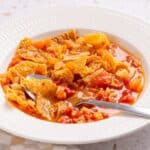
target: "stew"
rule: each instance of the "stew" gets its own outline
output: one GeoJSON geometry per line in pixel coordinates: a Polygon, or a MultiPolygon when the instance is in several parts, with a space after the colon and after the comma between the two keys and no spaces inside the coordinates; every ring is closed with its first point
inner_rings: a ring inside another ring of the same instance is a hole
{"type": "Polygon", "coordinates": [[[75,103],[80,100],[95,99],[117,103],[134,104],[142,91],[144,86],[144,73],[141,62],[138,58],[123,49],[117,44],[110,41],[104,33],[96,33],[79,36],[76,30],[70,30],[55,37],[51,37],[40,40],[33,40],[29,38],[24,38],[19,44],[6,72],[0,75],[0,81],[8,101],[24,112],[36,117],[50,121],[61,123],[79,123],[90,122],[104,119],[116,112],[108,109],[87,105],[83,105],[80,107],[75,107],[75,103]],[[30,74],[37,74],[44,75],[50,78],[41,80],[37,79],[29,79],[25,77],[30,74]],[[36,97],[36,101],[33,101],[26,93],[24,89],[29,89],[36,97]]]}

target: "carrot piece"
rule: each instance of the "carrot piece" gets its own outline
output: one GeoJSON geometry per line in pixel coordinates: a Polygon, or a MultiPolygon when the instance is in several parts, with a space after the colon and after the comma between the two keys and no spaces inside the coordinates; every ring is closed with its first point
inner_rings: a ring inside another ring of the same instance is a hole
{"type": "Polygon", "coordinates": [[[136,92],[141,92],[144,86],[144,80],[143,76],[138,76],[132,80],[131,81],[129,84],[129,89],[130,89],[136,92]]]}
{"type": "Polygon", "coordinates": [[[33,46],[34,46],[39,49],[45,50],[49,45],[50,47],[50,45],[52,42],[52,40],[48,38],[47,39],[41,40],[33,41],[33,46]]]}
{"type": "Polygon", "coordinates": [[[8,68],[13,66],[17,64],[22,61],[22,60],[19,55],[16,55],[12,60],[8,67],[8,68]]]}

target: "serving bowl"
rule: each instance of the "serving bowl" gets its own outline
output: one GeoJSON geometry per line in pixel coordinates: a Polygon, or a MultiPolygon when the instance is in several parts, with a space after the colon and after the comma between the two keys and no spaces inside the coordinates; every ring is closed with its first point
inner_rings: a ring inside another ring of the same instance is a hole
{"type": "MultiPolygon", "coordinates": [[[[9,18],[8,21],[0,25],[0,72],[4,72],[6,69],[14,53],[17,43],[24,37],[30,37],[36,39],[38,39],[49,36],[53,36],[63,32],[71,28],[76,28],[80,35],[95,32],[105,32],[110,40],[118,44],[125,49],[129,50],[134,55],[136,55],[140,60],[141,58],[145,73],[145,87],[138,101],[135,105],[150,108],[150,102],[149,100],[150,96],[149,92],[150,88],[149,74],[150,58],[150,41],[149,43],[150,34],[149,25],[138,20],[119,13],[97,7],[51,7],[53,8],[27,9],[22,11],[9,18]]],[[[143,127],[149,124],[150,121],[146,119],[131,116],[123,114],[117,115],[104,120],[91,123],[75,124],[60,124],[41,120],[30,116],[7,104],[3,91],[0,88],[0,128],[15,135],[38,141],[61,144],[80,144],[91,143],[110,140],[114,138],[118,138],[121,136],[126,135],[143,127]]]]}

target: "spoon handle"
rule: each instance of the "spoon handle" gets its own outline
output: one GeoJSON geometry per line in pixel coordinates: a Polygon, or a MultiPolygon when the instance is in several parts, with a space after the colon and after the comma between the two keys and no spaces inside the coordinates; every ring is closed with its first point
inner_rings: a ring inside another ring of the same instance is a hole
{"type": "Polygon", "coordinates": [[[108,102],[97,100],[84,100],[80,101],[77,105],[85,104],[89,104],[98,106],[102,106],[108,108],[116,109],[126,112],[130,113],[137,116],[143,117],[149,119],[150,119],[150,108],[145,108],[141,107],[131,106],[126,104],[122,104],[116,103],[108,102]]]}

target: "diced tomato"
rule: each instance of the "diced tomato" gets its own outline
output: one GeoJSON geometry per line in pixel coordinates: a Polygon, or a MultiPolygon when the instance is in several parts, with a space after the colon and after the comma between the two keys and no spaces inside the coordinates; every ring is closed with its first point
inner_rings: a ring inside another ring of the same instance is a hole
{"type": "Polygon", "coordinates": [[[97,99],[102,100],[108,101],[108,96],[110,95],[106,94],[108,93],[103,90],[100,90],[100,91],[97,96],[97,99]]]}
{"type": "Polygon", "coordinates": [[[109,90],[111,91],[107,90],[105,90],[101,89],[98,93],[96,97],[98,100],[107,101],[112,102],[116,102],[116,92],[114,91],[109,90]]]}
{"type": "Polygon", "coordinates": [[[132,66],[136,67],[140,67],[141,66],[141,62],[136,58],[132,56],[130,56],[130,55],[126,57],[126,60],[130,63],[131,63],[132,66]]]}
{"type": "Polygon", "coordinates": [[[62,86],[58,86],[56,93],[56,97],[61,100],[63,100],[71,96],[75,93],[75,90],[71,90],[70,88],[62,86]]]}
{"type": "Polygon", "coordinates": [[[57,122],[62,123],[73,123],[73,119],[68,116],[63,116],[57,120],[59,121],[57,122]]]}
{"type": "Polygon", "coordinates": [[[93,77],[92,84],[94,84],[96,86],[101,87],[105,87],[110,85],[112,81],[112,75],[109,73],[105,71],[102,71],[99,75],[94,78],[93,77]]]}
{"type": "Polygon", "coordinates": [[[87,121],[92,119],[93,114],[91,113],[85,113],[84,116],[85,120],[87,120],[87,121]]]}
{"type": "Polygon", "coordinates": [[[131,105],[135,103],[135,99],[133,95],[132,96],[132,91],[128,90],[126,90],[122,92],[122,95],[120,99],[119,100],[120,103],[124,103],[131,104],[131,105]]]}
{"type": "Polygon", "coordinates": [[[118,89],[121,89],[123,86],[123,82],[118,79],[114,77],[112,78],[111,87],[118,89]]]}
{"type": "Polygon", "coordinates": [[[52,57],[56,57],[56,53],[53,51],[51,51],[49,52],[52,57]]]}
{"type": "Polygon", "coordinates": [[[66,91],[67,97],[68,97],[72,96],[75,92],[75,90],[71,90],[70,88],[66,87],[64,89],[65,93],[66,91]]]}
{"type": "Polygon", "coordinates": [[[126,86],[130,83],[131,78],[130,77],[126,77],[128,78],[124,79],[124,81],[123,81],[126,86]]]}
{"type": "Polygon", "coordinates": [[[112,74],[105,71],[102,71],[101,73],[94,78],[93,77],[92,84],[94,84],[96,86],[105,88],[106,87],[112,87],[117,89],[121,89],[123,86],[123,82],[118,79],[113,75],[112,74]]]}
{"type": "Polygon", "coordinates": [[[79,110],[76,115],[78,117],[82,116],[82,114],[79,110]]]}
{"type": "Polygon", "coordinates": [[[64,114],[70,116],[72,114],[73,108],[74,107],[68,107],[68,108],[65,112],[64,114]]]}

